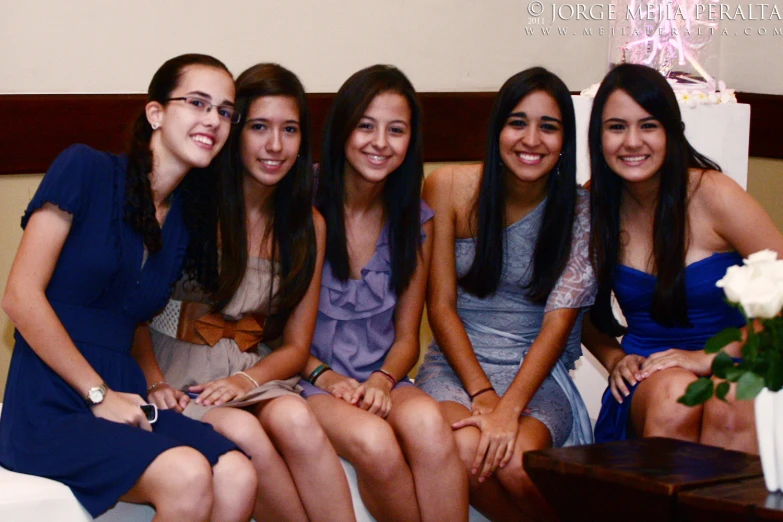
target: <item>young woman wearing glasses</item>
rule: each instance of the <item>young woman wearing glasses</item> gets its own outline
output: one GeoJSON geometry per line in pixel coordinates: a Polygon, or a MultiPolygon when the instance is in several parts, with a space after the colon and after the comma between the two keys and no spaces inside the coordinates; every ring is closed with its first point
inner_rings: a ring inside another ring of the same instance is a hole
{"type": "Polygon", "coordinates": [[[130,351],[136,325],[148,319],[164,305],[182,267],[195,278],[206,281],[215,273],[215,221],[210,210],[215,177],[207,168],[225,142],[234,117],[234,83],[224,64],[205,55],[183,55],[165,62],[151,79],[145,111],[137,119],[129,152],[119,156],[76,145],[63,152],[51,166],[22,218],[24,234],[11,270],[2,305],[17,329],[0,426],[0,464],[14,471],[51,478],[67,485],[91,516],[97,516],[121,500],[154,505],[158,520],[248,520],[255,496],[256,478],[252,465],[236,446],[209,426],[163,410],[153,427],[142,413],[147,384],[130,351]]]}

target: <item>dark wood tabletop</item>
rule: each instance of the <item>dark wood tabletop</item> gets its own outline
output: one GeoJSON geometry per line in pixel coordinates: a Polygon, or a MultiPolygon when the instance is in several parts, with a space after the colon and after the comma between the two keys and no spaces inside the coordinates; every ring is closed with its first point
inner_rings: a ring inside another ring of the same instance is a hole
{"type": "Polygon", "coordinates": [[[678,495],[678,520],[684,522],[708,520],[717,522],[730,521],[783,521],[783,496],[780,492],[770,493],[767,489],[762,476],[743,480],[724,483],[686,491],[678,495]]]}
{"type": "Polygon", "coordinates": [[[524,453],[525,470],[564,522],[584,521],[661,522],[676,520],[676,496],[680,492],[717,484],[762,476],[760,461],[757,456],[698,444],[662,438],[649,438],[566,448],[556,448],[524,453]]]}

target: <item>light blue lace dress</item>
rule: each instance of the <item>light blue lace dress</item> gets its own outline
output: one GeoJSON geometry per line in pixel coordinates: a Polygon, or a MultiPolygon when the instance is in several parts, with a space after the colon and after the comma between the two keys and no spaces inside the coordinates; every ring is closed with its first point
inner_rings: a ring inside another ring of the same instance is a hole
{"type": "MultiPolygon", "coordinates": [[[[589,204],[587,192],[580,189],[573,232],[571,255],[566,268],[544,304],[535,303],[527,298],[525,287],[532,272],[532,258],[543,215],[545,201],[520,220],[506,228],[504,239],[504,268],[496,294],[481,299],[458,287],[457,311],[471,342],[479,363],[499,395],[504,394],[517,374],[522,361],[539,333],[545,312],[561,308],[583,308],[569,337],[565,348],[555,367],[528,404],[529,414],[549,427],[554,446],[592,443],[592,432],[586,408],[568,373],[581,354],[580,333],[583,312],[594,302],[596,287],[595,279],[589,260],[589,204]]],[[[453,401],[470,408],[471,401],[460,380],[445,358],[437,343],[433,341],[416,378],[416,385],[439,401],[453,401]]],[[[456,239],[455,249],[457,276],[461,276],[469,270],[475,255],[474,238],[456,239]]]]}

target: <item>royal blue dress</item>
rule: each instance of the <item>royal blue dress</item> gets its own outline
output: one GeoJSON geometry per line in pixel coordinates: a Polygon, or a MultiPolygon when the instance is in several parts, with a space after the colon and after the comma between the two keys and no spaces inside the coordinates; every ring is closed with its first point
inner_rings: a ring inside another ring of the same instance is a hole
{"type": "MultiPolygon", "coordinates": [[[[74,145],[62,153],[51,166],[21,220],[24,229],[32,213],[48,202],[73,215],[72,225],[46,291],[47,298],[76,346],[111,389],[146,396],[146,379],[130,352],[136,324],[148,319],[166,304],[171,288],[179,275],[189,237],[184,223],[181,198],[175,193],[162,231],[164,249],[149,256],[142,268],[144,251],[142,237],[123,219],[127,158],[93,150],[85,145],[74,145]]],[[[173,411],[161,411],[153,432],[95,417],[81,396],[88,390],[75,390],[40,359],[17,330],[0,423],[0,464],[10,470],[54,479],[69,486],[77,499],[94,518],[111,507],[130,489],[156,457],[170,448],[186,445],[196,448],[213,464],[224,453],[237,447],[214,431],[211,426],[191,420],[173,411]]]]}
{"type": "MultiPolygon", "coordinates": [[[[723,277],[729,267],[742,263],[742,257],[737,252],[716,253],[685,268],[688,317],[691,327],[677,327],[667,328],[652,320],[649,313],[657,277],[619,264],[614,275],[614,291],[628,325],[628,331],[620,343],[626,354],[636,354],[646,357],[654,353],[672,348],[696,351],[703,349],[707,340],[724,328],[741,326],[746,323],[740,312],[725,302],[723,290],[715,286],[716,282],[723,277]]],[[[629,426],[630,409],[635,386],[630,389],[631,394],[619,405],[607,387],[602,399],[602,405],[595,429],[595,442],[606,442],[634,437],[633,431],[629,426]]]]}

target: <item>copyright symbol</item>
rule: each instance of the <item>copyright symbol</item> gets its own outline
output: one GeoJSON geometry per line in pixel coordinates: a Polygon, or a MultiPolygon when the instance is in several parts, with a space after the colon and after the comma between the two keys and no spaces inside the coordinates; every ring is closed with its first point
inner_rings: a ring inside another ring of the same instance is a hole
{"type": "Polygon", "coordinates": [[[537,17],[544,13],[544,8],[543,3],[537,0],[534,0],[528,4],[527,10],[529,15],[533,17],[537,17]]]}

